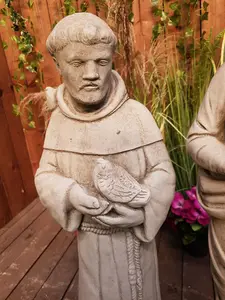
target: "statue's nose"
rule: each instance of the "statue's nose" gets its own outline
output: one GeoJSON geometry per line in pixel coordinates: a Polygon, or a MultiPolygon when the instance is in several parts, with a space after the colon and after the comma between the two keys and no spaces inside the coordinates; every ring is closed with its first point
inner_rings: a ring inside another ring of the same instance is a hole
{"type": "Polygon", "coordinates": [[[90,61],[86,63],[84,71],[83,78],[85,80],[95,80],[99,79],[99,74],[98,69],[95,62],[94,61],[90,61]]]}

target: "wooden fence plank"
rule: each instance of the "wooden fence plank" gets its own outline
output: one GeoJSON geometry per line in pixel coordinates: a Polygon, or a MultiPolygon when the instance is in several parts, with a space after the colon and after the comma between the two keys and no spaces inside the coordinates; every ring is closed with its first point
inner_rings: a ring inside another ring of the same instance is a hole
{"type": "MultiPolygon", "coordinates": [[[[225,0],[208,0],[207,3],[209,4],[208,9],[209,14],[208,15],[208,21],[202,23],[202,30],[207,32],[207,34],[209,34],[211,29],[212,29],[213,36],[217,35],[219,33],[223,30],[225,29],[225,0]]],[[[202,0],[202,4],[204,1],[202,0]]]]}
{"type": "MultiPolygon", "coordinates": [[[[46,48],[46,41],[49,34],[52,28],[50,17],[46,0],[35,0],[32,10],[27,6],[27,0],[20,0],[21,13],[25,18],[29,17],[33,24],[34,32],[36,39],[36,49],[41,52],[44,57],[44,61],[41,65],[41,69],[44,75],[44,87],[49,86],[57,86],[61,83],[59,74],[56,69],[55,65],[52,58],[48,52],[46,48]]],[[[33,108],[34,112],[34,118],[36,126],[35,130],[26,130],[26,135],[28,148],[31,158],[31,160],[34,172],[36,172],[42,152],[43,143],[43,139],[44,125],[43,119],[40,119],[40,110],[38,106],[33,108]]],[[[33,83],[33,77],[32,73],[26,72],[26,78],[28,89],[28,93],[31,93],[39,91],[38,87],[33,83]]]]}
{"type": "Polygon", "coordinates": [[[64,15],[63,4],[60,0],[47,0],[47,5],[50,21],[51,27],[53,27],[56,23],[62,19],[64,15]]]}
{"type": "MultiPolygon", "coordinates": [[[[12,142],[7,120],[4,109],[3,104],[3,97],[0,97],[0,138],[1,142],[0,153],[0,176],[2,180],[5,192],[12,216],[14,216],[22,210],[26,205],[26,197],[24,192],[25,190],[18,164],[18,161],[14,151],[13,143],[12,142]]],[[[0,89],[4,88],[1,82],[4,76],[7,76],[7,72],[5,75],[1,74],[0,77],[0,89]]],[[[1,67],[0,70],[1,73],[1,67]]],[[[17,128],[14,129],[17,130],[17,128]]]]}
{"type": "Polygon", "coordinates": [[[2,228],[0,230],[0,240],[1,242],[1,237],[4,233],[15,225],[22,217],[23,216],[29,212],[29,211],[40,201],[36,198],[33,202],[24,209],[15,217],[2,228]]]}
{"type": "Polygon", "coordinates": [[[151,1],[141,0],[139,0],[140,14],[140,20],[141,30],[140,34],[142,35],[142,39],[140,47],[142,46],[142,51],[148,51],[148,49],[149,49],[152,36],[152,29],[155,23],[155,20],[152,13],[152,8],[151,1]]]}
{"type": "Polygon", "coordinates": [[[8,203],[5,189],[4,188],[3,182],[0,176],[0,226],[4,226],[12,217],[8,203]]]}
{"type": "MultiPolygon", "coordinates": [[[[15,157],[11,159],[11,164],[8,165],[9,169],[4,172],[9,174],[8,175],[11,180],[7,182],[6,176],[4,180],[7,187],[8,193],[14,195],[14,199],[11,199],[11,205],[15,206],[15,210],[12,206],[11,208],[13,216],[17,215],[16,214],[36,197],[36,190],[34,186],[32,168],[30,163],[29,156],[27,149],[24,135],[20,118],[13,115],[12,110],[12,105],[16,103],[15,97],[13,91],[11,78],[6,59],[4,51],[1,44],[1,37],[0,40],[0,58],[1,62],[0,75],[0,90],[2,91],[1,100],[1,109],[5,116],[5,123],[1,129],[1,130],[8,125],[8,130],[10,134],[11,140],[12,148],[11,152],[15,152],[15,157]],[[17,172],[17,173],[21,172],[21,179],[17,181],[13,180],[12,175],[17,172]],[[19,190],[16,187],[17,183],[19,184],[22,180],[19,190]],[[17,199],[16,193],[18,193],[18,197],[22,197],[24,200],[17,199]]],[[[7,169],[7,165],[3,163],[1,168],[7,169]]],[[[5,152],[6,157],[10,154],[5,152]]],[[[7,150],[1,149],[2,152],[7,150]]],[[[4,161],[4,156],[1,157],[4,161]]]]}
{"type": "MultiPolygon", "coordinates": [[[[10,71],[11,77],[13,77],[15,73],[15,72],[18,68],[18,61],[19,51],[17,46],[16,45],[15,41],[13,41],[11,37],[16,35],[16,34],[12,28],[12,23],[8,17],[6,19],[5,17],[6,26],[1,26],[1,29],[0,34],[3,41],[6,42],[7,46],[8,46],[6,50],[5,49],[7,64],[8,62],[8,67],[10,71]]],[[[12,5],[16,8],[14,9],[19,9],[19,1],[15,1],[12,5]]],[[[5,1],[0,1],[0,9],[6,8],[5,7],[5,1]]],[[[18,98],[18,103],[19,101],[19,96],[18,98]]]]}
{"type": "Polygon", "coordinates": [[[46,48],[46,41],[48,36],[52,29],[51,22],[50,18],[49,18],[47,2],[46,0],[35,0],[34,5],[32,11],[28,6],[26,0],[20,0],[20,5],[22,14],[25,18],[30,17],[31,21],[33,22],[34,32],[36,39],[36,48],[41,52],[44,57],[44,62],[42,65],[42,69],[44,76],[45,86],[58,86],[60,83],[60,77],[57,71],[54,63],[52,58],[48,52],[46,48]]]}

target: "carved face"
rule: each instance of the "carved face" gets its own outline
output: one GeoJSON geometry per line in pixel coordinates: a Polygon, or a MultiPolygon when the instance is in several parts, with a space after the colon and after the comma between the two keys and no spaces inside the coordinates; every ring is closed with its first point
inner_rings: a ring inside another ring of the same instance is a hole
{"type": "Polygon", "coordinates": [[[110,77],[112,69],[112,50],[110,46],[105,44],[87,45],[77,42],[72,42],[56,54],[56,60],[66,87],[71,96],[80,103],[89,105],[93,104],[97,104],[104,100],[110,86],[110,77]]]}

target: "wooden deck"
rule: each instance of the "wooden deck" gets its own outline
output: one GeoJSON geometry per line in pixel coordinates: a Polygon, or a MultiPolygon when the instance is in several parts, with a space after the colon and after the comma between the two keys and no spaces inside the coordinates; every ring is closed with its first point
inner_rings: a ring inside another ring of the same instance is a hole
{"type": "MultiPolygon", "coordinates": [[[[78,278],[77,243],[74,234],[64,232],[54,221],[49,214],[37,200],[36,200],[3,228],[0,231],[0,300],[41,300],[45,299],[54,300],[77,300],[78,278]]],[[[213,300],[213,291],[209,268],[209,258],[193,258],[182,251],[171,234],[166,229],[162,229],[158,238],[159,264],[162,298],[162,300],[213,300]]]]}

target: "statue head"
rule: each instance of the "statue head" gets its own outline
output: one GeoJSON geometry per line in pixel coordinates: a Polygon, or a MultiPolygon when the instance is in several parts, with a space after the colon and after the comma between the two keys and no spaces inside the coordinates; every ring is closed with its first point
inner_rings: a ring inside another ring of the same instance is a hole
{"type": "Polygon", "coordinates": [[[71,97],[77,102],[84,105],[91,105],[98,104],[104,101],[110,86],[112,67],[112,58],[116,48],[117,40],[113,32],[107,24],[100,18],[90,13],[76,13],[62,19],[54,28],[47,40],[47,49],[54,58],[55,61],[62,76],[65,86],[71,97]]]}

